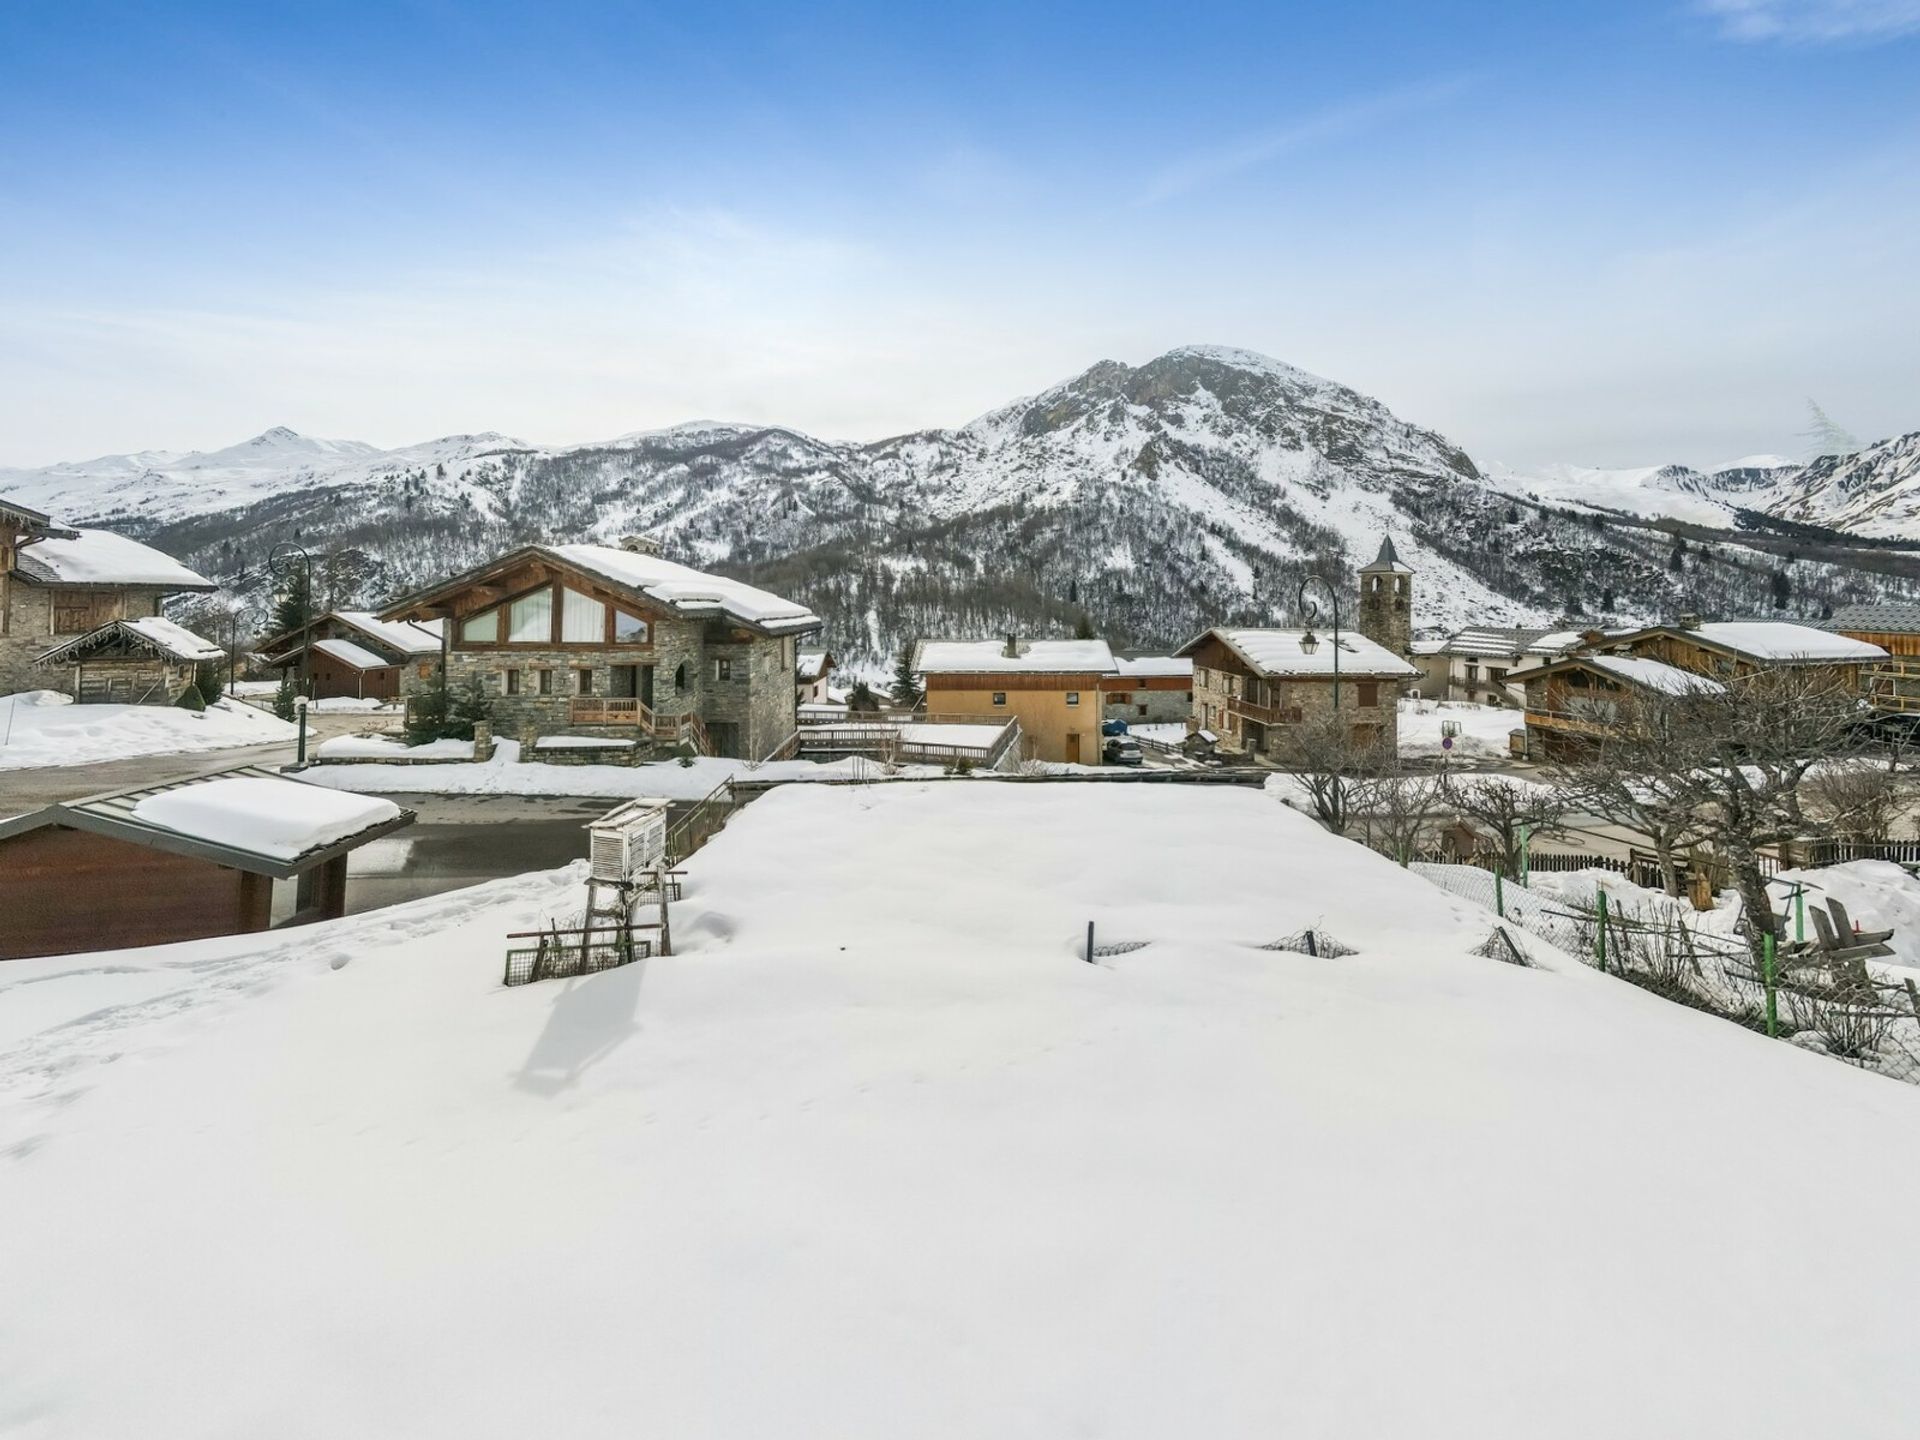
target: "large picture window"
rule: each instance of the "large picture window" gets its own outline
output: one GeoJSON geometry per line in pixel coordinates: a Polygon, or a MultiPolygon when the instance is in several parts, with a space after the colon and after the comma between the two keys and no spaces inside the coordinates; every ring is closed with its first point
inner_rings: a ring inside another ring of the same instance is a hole
{"type": "Polygon", "coordinates": [[[567,587],[562,593],[562,641],[569,643],[602,643],[605,635],[606,604],[567,587]]]}
{"type": "Polygon", "coordinates": [[[499,611],[490,609],[467,618],[461,625],[460,634],[462,641],[470,643],[488,643],[497,642],[499,638],[499,611]]]}
{"type": "Polygon", "coordinates": [[[509,614],[508,642],[513,643],[542,643],[551,641],[553,595],[551,587],[533,592],[511,603],[509,614]]]}
{"type": "Polygon", "coordinates": [[[614,640],[619,643],[645,644],[650,643],[650,626],[645,619],[616,609],[614,616],[614,640]]]}

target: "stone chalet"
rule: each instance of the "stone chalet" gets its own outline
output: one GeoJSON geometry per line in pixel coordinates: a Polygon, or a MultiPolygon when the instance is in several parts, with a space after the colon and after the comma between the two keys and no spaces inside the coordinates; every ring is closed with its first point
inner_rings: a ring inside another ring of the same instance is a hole
{"type": "MultiPolygon", "coordinates": [[[[39,663],[68,642],[119,622],[160,616],[163,598],[173,593],[213,591],[216,585],[159,551],[106,531],[57,527],[45,514],[0,500],[0,694],[49,687],[49,680],[62,672],[39,663]]],[[[102,694],[80,698],[127,698],[102,694]]]]}
{"type": "Polygon", "coordinates": [[[1679,622],[1622,633],[1588,632],[1581,647],[1550,663],[1514,672],[1510,680],[1525,687],[1528,758],[1567,759],[1605,738],[1616,726],[1623,703],[1640,696],[1674,696],[1720,690],[1722,683],[1769,668],[1826,668],[1851,689],[1863,690],[1866,675],[1889,658],[1880,646],[1806,625],[1775,621],[1704,622],[1685,616],[1679,622]]]}
{"type": "MultiPolygon", "coordinates": [[[[1307,718],[1334,710],[1336,646],[1332,636],[1294,630],[1213,628],[1176,652],[1194,661],[1194,709],[1201,728],[1217,735],[1222,752],[1271,756],[1283,753],[1289,729],[1307,718]]],[[[1414,665],[1363,634],[1341,630],[1337,648],[1339,712],[1345,717],[1356,742],[1397,744],[1397,703],[1401,688],[1421,675],[1414,665]]]]}
{"type": "Polygon", "coordinates": [[[795,733],[796,641],[821,629],[822,621],[804,607],[740,582],[664,560],[643,540],[618,547],[593,544],[530,545],[401,599],[379,613],[385,622],[446,620],[447,679],[454,691],[477,679],[490,702],[496,731],[521,738],[568,733],[648,740],[663,748],[686,743],[703,752],[756,760],[782,747],[795,733]]]}
{"type": "Polygon", "coordinates": [[[1102,682],[1105,719],[1122,720],[1132,723],[1186,723],[1193,714],[1193,661],[1187,657],[1149,656],[1116,659],[1117,674],[1102,682]]]}

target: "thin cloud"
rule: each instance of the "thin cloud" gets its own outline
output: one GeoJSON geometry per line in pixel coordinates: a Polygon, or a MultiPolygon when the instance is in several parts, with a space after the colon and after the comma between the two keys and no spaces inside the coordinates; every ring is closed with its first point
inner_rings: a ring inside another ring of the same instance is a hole
{"type": "Polygon", "coordinates": [[[1920,33],[1920,0],[1700,0],[1699,11],[1718,20],[1721,37],[1736,41],[1817,44],[1867,44],[1887,42],[1920,33]]]}
{"type": "Polygon", "coordinates": [[[1472,77],[1458,76],[1388,91],[1335,106],[1283,127],[1251,134],[1219,147],[1195,151],[1173,162],[1154,175],[1135,199],[1135,205],[1150,206],[1211,185],[1267,163],[1283,155],[1370,131],[1410,114],[1443,104],[1462,94],[1473,82],[1472,77]]]}

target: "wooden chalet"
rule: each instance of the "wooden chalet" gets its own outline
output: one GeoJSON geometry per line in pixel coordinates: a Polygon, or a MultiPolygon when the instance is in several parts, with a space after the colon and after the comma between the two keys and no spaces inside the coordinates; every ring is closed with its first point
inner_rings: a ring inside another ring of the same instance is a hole
{"type": "Polygon", "coordinates": [[[1102,640],[1023,640],[1011,634],[1002,641],[924,641],[917,647],[912,668],[924,679],[926,720],[937,723],[986,722],[1003,725],[1010,718],[1018,720],[1029,759],[1093,765],[1102,764],[1103,684],[1118,671],[1108,645],[1102,640]]]}
{"type": "Polygon", "coordinates": [[[173,783],[96,795],[0,820],[0,960],[146,945],[257,931],[337,917],[345,912],[349,852],[413,822],[414,814],[387,800],[305,784],[253,766],[173,783]]]}
{"type": "Polygon", "coordinates": [[[293,676],[298,687],[304,671],[304,692],[316,699],[340,697],[394,701],[432,684],[436,676],[442,648],[442,626],[437,622],[384,621],[369,611],[335,610],[316,617],[308,625],[268,637],[260,646],[266,664],[293,676]]]}
{"type": "Polygon", "coordinates": [[[1861,668],[1862,691],[1877,710],[1893,714],[1920,715],[1920,605],[1882,602],[1841,607],[1821,627],[1843,636],[1880,647],[1889,657],[1880,663],[1861,668]]]}
{"type": "Polygon", "coordinates": [[[66,672],[66,690],[81,703],[173,704],[193,682],[199,665],[225,659],[225,652],[217,645],[162,617],[153,616],[110,622],[42,653],[35,661],[39,668],[66,672]]]}
{"type": "Polygon", "coordinates": [[[46,685],[48,676],[37,664],[48,649],[74,637],[85,636],[115,621],[159,617],[164,598],[174,593],[211,591],[214,584],[158,550],[106,531],[60,527],[42,512],[0,500],[0,694],[46,685]]]}
{"type": "Polygon", "coordinates": [[[1194,713],[1201,728],[1217,735],[1221,752],[1269,756],[1283,753],[1289,730],[1310,716],[1333,713],[1337,684],[1340,716],[1357,744],[1397,743],[1398,695],[1404,686],[1420,677],[1419,668],[1364,634],[1342,630],[1338,637],[1299,630],[1216,628],[1206,631],[1175,653],[1193,661],[1194,713]]]}
{"type": "Polygon", "coordinates": [[[490,704],[497,732],[505,735],[602,734],[753,760],[788,745],[795,732],[797,639],[820,630],[822,621],[803,606],[737,581],[664,560],[643,540],[616,547],[590,544],[530,545],[406,597],[379,612],[383,621],[447,622],[447,672],[450,689],[477,681],[490,704]]]}

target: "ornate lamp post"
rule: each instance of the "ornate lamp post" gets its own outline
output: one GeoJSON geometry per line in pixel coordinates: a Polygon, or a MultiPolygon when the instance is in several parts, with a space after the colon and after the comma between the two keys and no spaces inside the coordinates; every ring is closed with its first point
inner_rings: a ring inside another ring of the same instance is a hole
{"type": "Polygon", "coordinates": [[[310,670],[313,621],[312,555],[302,546],[293,542],[282,542],[274,546],[268,557],[268,569],[276,575],[291,574],[295,566],[303,567],[305,585],[302,604],[303,638],[301,657],[301,681],[294,700],[298,725],[296,767],[304,767],[306,762],[308,707],[311,687],[310,670]]]}
{"type": "Polygon", "coordinates": [[[1337,712],[1340,702],[1339,668],[1341,619],[1337,592],[1331,584],[1319,576],[1310,576],[1301,583],[1297,595],[1298,604],[1307,622],[1307,628],[1300,641],[1301,652],[1310,656],[1317,652],[1319,642],[1312,629],[1313,622],[1319,618],[1320,610],[1318,603],[1308,595],[1310,587],[1317,585],[1325,592],[1331,610],[1333,647],[1332,661],[1333,683],[1333,707],[1337,712]]]}

